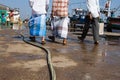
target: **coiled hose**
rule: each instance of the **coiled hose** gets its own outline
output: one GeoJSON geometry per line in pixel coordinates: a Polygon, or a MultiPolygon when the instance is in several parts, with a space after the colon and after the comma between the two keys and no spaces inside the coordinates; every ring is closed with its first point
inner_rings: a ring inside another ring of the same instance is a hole
{"type": "Polygon", "coordinates": [[[47,54],[47,62],[50,74],[50,80],[56,80],[56,74],[54,69],[53,66],[51,58],[51,54],[49,50],[44,47],[40,45],[36,45],[33,43],[29,41],[25,40],[25,39],[24,35],[20,34],[19,34],[24,42],[26,43],[34,46],[40,48],[46,52],[47,54]]]}

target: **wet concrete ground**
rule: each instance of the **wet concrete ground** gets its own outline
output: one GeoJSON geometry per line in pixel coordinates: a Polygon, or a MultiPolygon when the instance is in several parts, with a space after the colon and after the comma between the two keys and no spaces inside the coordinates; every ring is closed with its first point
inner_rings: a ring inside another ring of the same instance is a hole
{"type": "MultiPolygon", "coordinates": [[[[92,36],[87,36],[86,40],[83,43],[78,40],[76,35],[74,35],[71,33],[69,33],[68,38],[68,44],[65,46],[62,45],[62,40],[56,39],[56,42],[52,42],[46,37],[46,44],[43,46],[48,49],[49,49],[52,54],[52,61],[56,72],[57,80],[120,80],[120,38],[118,37],[113,38],[115,39],[109,37],[105,38],[100,38],[100,44],[98,45],[94,45],[93,42],[92,36]]],[[[16,30],[8,29],[1,29],[0,32],[0,80],[50,80],[49,77],[49,73],[46,61],[46,53],[42,50],[38,48],[28,44],[24,43],[18,34],[16,33],[16,30]]],[[[22,33],[27,37],[28,37],[28,33],[26,28],[23,28],[22,33]]],[[[37,44],[41,45],[40,42],[40,38],[37,38],[37,44]]],[[[50,35],[50,31],[47,31],[47,36],[50,35]]],[[[22,31],[17,31],[17,32],[21,32],[22,31]]],[[[29,40],[28,38],[25,39],[29,40]]]]}

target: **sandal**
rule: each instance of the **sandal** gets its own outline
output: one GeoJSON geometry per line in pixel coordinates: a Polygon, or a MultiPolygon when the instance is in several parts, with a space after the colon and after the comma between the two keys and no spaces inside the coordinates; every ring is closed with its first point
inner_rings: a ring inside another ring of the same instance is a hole
{"type": "Polygon", "coordinates": [[[65,38],[63,41],[63,45],[67,45],[67,42],[65,38]]]}
{"type": "Polygon", "coordinates": [[[43,45],[47,43],[44,41],[41,42],[42,46],[43,45]]]}
{"type": "Polygon", "coordinates": [[[98,45],[99,43],[99,41],[95,41],[94,44],[98,45]]]}
{"type": "Polygon", "coordinates": [[[48,36],[49,40],[50,39],[54,42],[55,41],[55,37],[53,36],[48,36]]]}
{"type": "Polygon", "coordinates": [[[34,35],[32,38],[30,35],[29,39],[33,42],[35,42],[36,41],[34,35]]]}

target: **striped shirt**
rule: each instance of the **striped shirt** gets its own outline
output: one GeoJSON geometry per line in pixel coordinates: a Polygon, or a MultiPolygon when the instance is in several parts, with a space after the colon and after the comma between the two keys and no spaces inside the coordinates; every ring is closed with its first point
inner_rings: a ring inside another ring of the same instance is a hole
{"type": "Polygon", "coordinates": [[[52,7],[52,16],[55,16],[64,17],[68,16],[68,0],[53,0],[52,7]]]}

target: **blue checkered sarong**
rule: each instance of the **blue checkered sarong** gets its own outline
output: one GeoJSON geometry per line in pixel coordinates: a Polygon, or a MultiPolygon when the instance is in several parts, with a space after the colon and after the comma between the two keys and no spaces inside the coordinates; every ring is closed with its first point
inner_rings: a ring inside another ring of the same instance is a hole
{"type": "Polygon", "coordinates": [[[32,16],[28,23],[30,34],[32,36],[42,36],[40,37],[46,36],[46,15],[38,15],[40,16],[35,15],[33,16],[32,16]]]}

